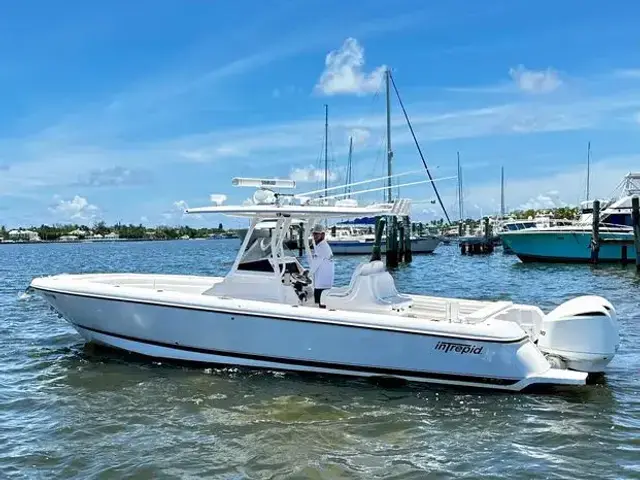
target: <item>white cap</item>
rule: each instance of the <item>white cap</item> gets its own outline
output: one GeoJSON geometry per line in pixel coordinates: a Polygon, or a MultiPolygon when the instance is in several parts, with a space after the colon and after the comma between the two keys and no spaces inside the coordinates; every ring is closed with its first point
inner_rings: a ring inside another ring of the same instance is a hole
{"type": "Polygon", "coordinates": [[[325,231],[325,229],[323,225],[321,224],[316,224],[313,228],[312,233],[324,233],[325,231]]]}

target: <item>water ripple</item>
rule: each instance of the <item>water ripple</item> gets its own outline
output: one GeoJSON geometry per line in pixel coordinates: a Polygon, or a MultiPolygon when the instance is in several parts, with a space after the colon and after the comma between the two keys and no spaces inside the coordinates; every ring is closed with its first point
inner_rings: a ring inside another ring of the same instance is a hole
{"type": "MultiPolygon", "coordinates": [[[[441,247],[434,256],[416,256],[414,264],[394,272],[400,290],[470,298],[504,299],[537,304],[547,311],[572,296],[590,293],[605,294],[617,308],[623,342],[604,382],[581,390],[539,395],[457,391],[435,386],[384,387],[366,381],[230,368],[188,368],[163,362],[153,362],[84,345],[78,335],[37,297],[23,293],[32,276],[65,272],[122,271],[223,274],[231,262],[235,241],[62,245],[3,245],[0,253],[0,478],[234,478],[366,478],[421,479],[429,475],[435,478],[640,478],[640,340],[637,296],[640,281],[634,270],[615,267],[524,265],[511,256],[461,257],[453,247],[441,247]]],[[[339,259],[337,281],[346,281],[355,259],[339,259]]]]}

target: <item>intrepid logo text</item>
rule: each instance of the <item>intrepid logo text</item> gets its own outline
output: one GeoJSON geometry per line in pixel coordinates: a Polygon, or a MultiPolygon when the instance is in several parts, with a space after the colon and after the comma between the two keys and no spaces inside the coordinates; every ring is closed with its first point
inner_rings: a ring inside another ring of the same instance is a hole
{"type": "Polygon", "coordinates": [[[449,352],[464,354],[473,354],[477,355],[482,353],[484,347],[474,345],[464,344],[449,342],[438,342],[435,347],[435,350],[441,351],[445,353],[451,353],[449,352]]]}

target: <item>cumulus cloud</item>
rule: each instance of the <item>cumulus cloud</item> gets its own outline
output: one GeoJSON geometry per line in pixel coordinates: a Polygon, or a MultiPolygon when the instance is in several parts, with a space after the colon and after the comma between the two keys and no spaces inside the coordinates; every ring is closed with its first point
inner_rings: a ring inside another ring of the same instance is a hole
{"type": "MultiPolygon", "coordinates": [[[[290,175],[290,179],[300,183],[311,183],[316,182],[323,181],[325,177],[325,173],[324,169],[315,168],[311,166],[307,166],[309,167],[296,168],[291,171],[290,175]]],[[[327,176],[328,180],[331,181],[335,180],[339,177],[336,172],[328,169],[327,176]]]]}
{"type": "Polygon", "coordinates": [[[200,218],[200,215],[192,215],[185,213],[185,210],[189,208],[188,203],[184,200],[178,200],[172,203],[172,207],[161,215],[166,220],[178,220],[184,218],[200,218]]]}
{"type": "Polygon", "coordinates": [[[381,65],[369,73],[362,71],[365,63],[364,50],[355,38],[347,38],[340,49],[334,50],[327,54],[325,61],[325,69],[315,87],[315,91],[328,96],[340,94],[348,94],[363,95],[378,92],[387,66],[381,65]]]}
{"type": "Polygon", "coordinates": [[[519,206],[519,210],[538,209],[550,209],[560,207],[567,205],[566,202],[562,201],[560,198],[559,192],[557,190],[553,190],[536,196],[531,198],[519,206]]]}
{"type": "Polygon", "coordinates": [[[509,70],[509,74],[519,89],[525,93],[538,94],[550,93],[556,90],[562,85],[562,81],[559,76],[558,72],[550,68],[538,71],[525,68],[523,64],[509,70]]]}
{"type": "Polygon", "coordinates": [[[87,221],[96,218],[99,212],[99,208],[95,205],[89,203],[87,199],[76,194],[72,200],[64,200],[58,197],[54,197],[58,202],[48,209],[53,213],[67,220],[87,221]]]}

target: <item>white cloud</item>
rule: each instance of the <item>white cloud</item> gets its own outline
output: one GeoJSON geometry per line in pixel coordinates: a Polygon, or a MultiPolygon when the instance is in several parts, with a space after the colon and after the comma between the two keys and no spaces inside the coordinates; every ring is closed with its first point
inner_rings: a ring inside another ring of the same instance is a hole
{"type": "Polygon", "coordinates": [[[357,128],[352,128],[349,132],[349,136],[353,138],[353,144],[362,146],[367,145],[368,141],[371,136],[370,130],[364,128],[360,128],[356,127],[357,128]]]}
{"type": "Polygon", "coordinates": [[[245,156],[245,152],[241,149],[234,145],[224,144],[213,148],[203,148],[192,150],[183,151],[179,152],[179,156],[187,160],[199,163],[208,162],[224,158],[240,157],[245,156]]]}
{"type": "MultiPolygon", "coordinates": [[[[307,166],[309,167],[296,168],[291,171],[290,175],[290,179],[300,183],[310,183],[324,181],[325,175],[324,169],[315,168],[311,166],[307,166]]],[[[339,177],[336,172],[328,169],[327,174],[327,178],[330,182],[335,180],[339,177]]]]}
{"type": "Polygon", "coordinates": [[[217,205],[221,205],[227,198],[227,196],[223,194],[211,194],[210,196],[210,200],[211,202],[216,204],[217,205]]]}
{"type": "Polygon", "coordinates": [[[520,90],[527,93],[538,94],[550,93],[556,90],[562,85],[562,81],[559,76],[558,72],[550,68],[540,71],[530,70],[526,69],[522,64],[509,70],[509,74],[520,90]]]}
{"type": "Polygon", "coordinates": [[[518,207],[519,210],[538,209],[550,209],[565,206],[567,203],[561,200],[557,191],[550,191],[543,194],[539,194],[534,198],[530,198],[525,202],[518,207]]]}
{"type": "Polygon", "coordinates": [[[182,200],[178,200],[180,201],[175,201],[173,204],[174,209],[179,210],[177,211],[185,212],[183,211],[189,208],[189,207],[186,201],[182,200]]]}
{"type": "Polygon", "coordinates": [[[198,214],[188,214],[184,211],[189,208],[188,203],[184,200],[176,200],[172,205],[170,209],[166,211],[161,215],[165,220],[169,221],[194,220],[198,220],[202,219],[202,215],[198,214]]]}
{"type": "Polygon", "coordinates": [[[51,212],[58,215],[66,220],[86,221],[93,219],[98,215],[99,209],[96,205],[90,204],[86,198],[76,195],[70,200],[65,200],[55,197],[59,201],[53,206],[49,208],[51,212]]]}
{"type": "Polygon", "coordinates": [[[90,187],[115,187],[137,185],[141,185],[150,182],[152,177],[151,171],[144,169],[130,169],[119,166],[105,168],[99,168],[89,171],[86,175],[82,175],[74,185],[90,187]]]}
{"type": "Polygon", "coordinates": [[[381,86],[386,66],[382,65],[367,73],[362,70],[365,62],[363,48],[355,38],[347,38],[340,49],[334,50],[327,54],[325,61],[325,69],[315,87],[315,91],[325,95],[348,94],[364,95],[377,92],[381,86]]]}

